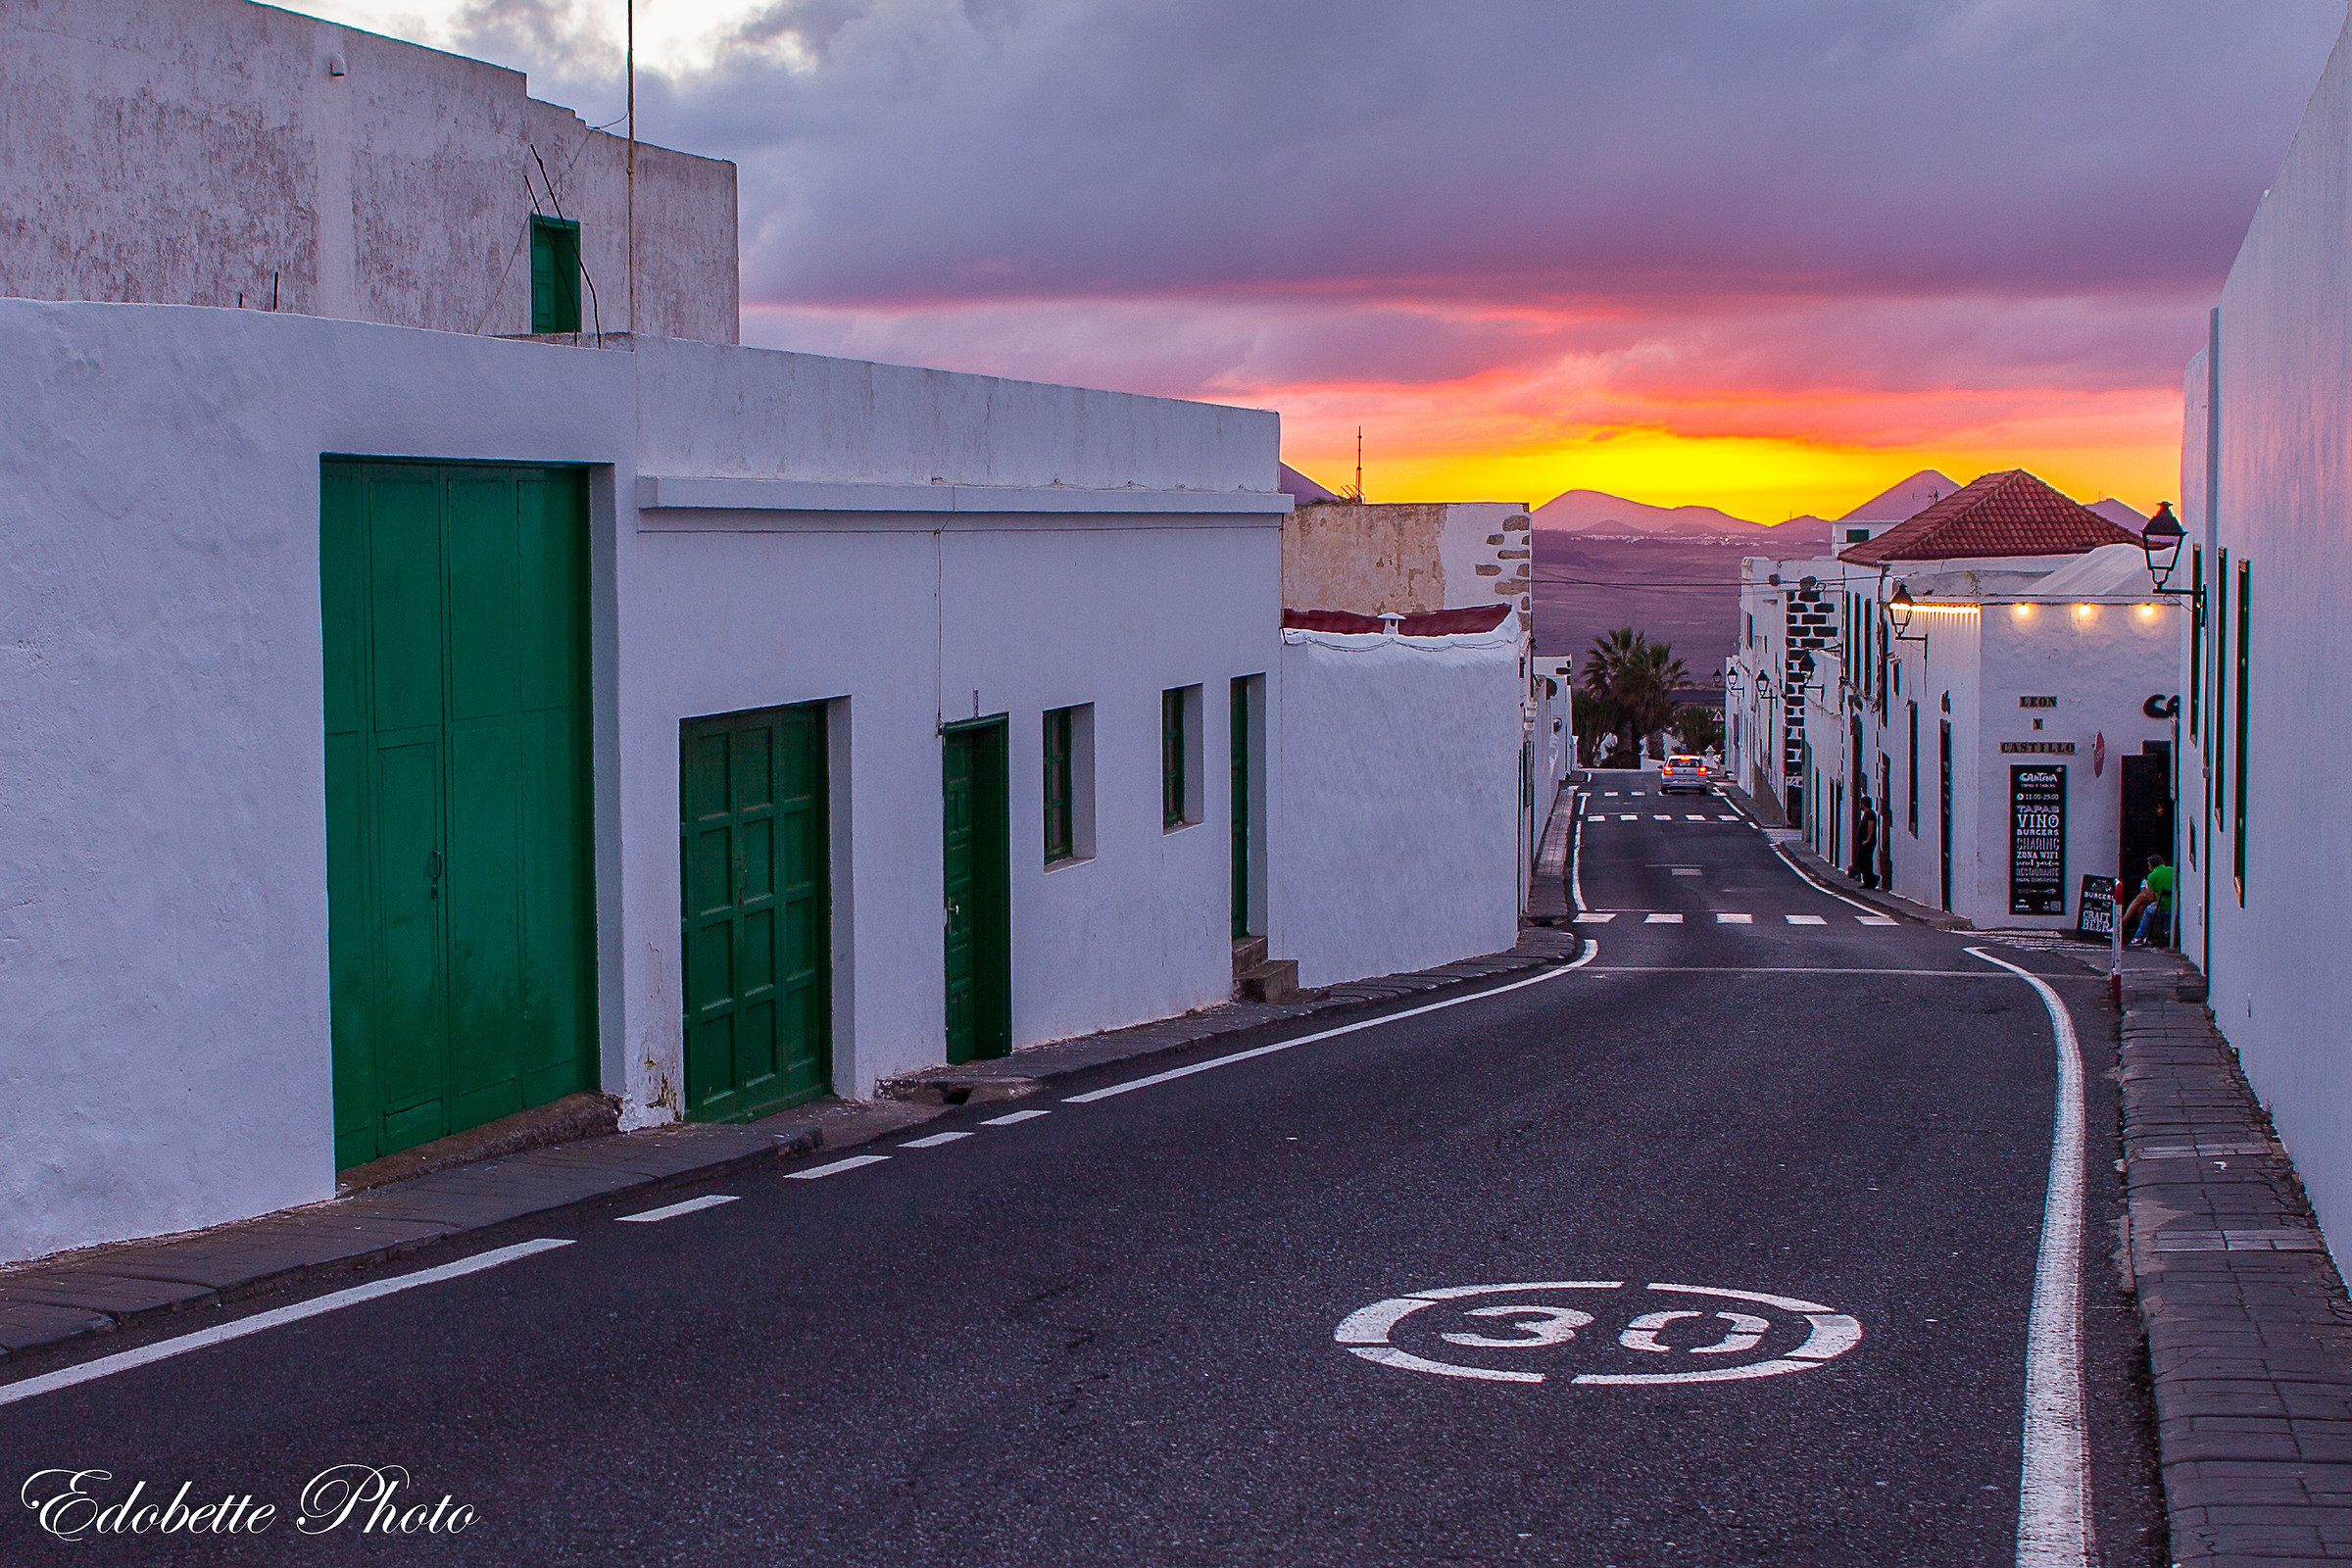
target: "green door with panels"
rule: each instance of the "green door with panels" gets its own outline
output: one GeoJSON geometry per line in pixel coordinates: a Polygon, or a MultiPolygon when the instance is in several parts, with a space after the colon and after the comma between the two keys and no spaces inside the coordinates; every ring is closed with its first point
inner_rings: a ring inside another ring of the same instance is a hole
{"type": "Polygon", "coordinates": [[[597,1085],[589,734],[585,476],[578,469],[332,461],[322,464],[320,523],[331,1028],[336,1163],[342,1169],[597,1085]]]}
{"type": "Polygon", "coordinates": [[[1231,934],[1236,941],[1250,936],[1250,818],[1249,680],[1236,677],[1230,684],[1231,934]]]}
{"type": "Polygon", "coordinates": [[[1009,846],[1005,721],[1001,717],[952,726],[944,731],[944,855],[946,1054],[951,1064],[1004,1055],[1010,1051],[1009,1003],[1010,982],[1009,846]]]}
{"type": "Polygon", "coordinates": [[[741,1120],[826,1094],[831,1086],[830,1018],[829,825],[825,707],[817,703],[689,720],[681,735],[681,867],[688,1115],[702,1120],[741,1120]]]}

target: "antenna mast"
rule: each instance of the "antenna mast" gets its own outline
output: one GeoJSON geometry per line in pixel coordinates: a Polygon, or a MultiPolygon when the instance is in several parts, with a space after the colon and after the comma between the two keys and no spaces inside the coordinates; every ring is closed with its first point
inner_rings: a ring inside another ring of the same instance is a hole
{"type": "Polygon", "coordinates": [[[1363,431],[1360,425],[1356,435],[1356,458],[1354,491],[1355,498],[1360,504],[1364,499],[1362,456],[1363,452],[1363,431]]]}
{"type": "Polygon", "coordinates": [[[635,107],[634,74],[634,0],[625,0],[626,110],[628,141],[626,163],[626,220],[628,328],[633,337],[637,305],[637,288],[635,274],[636,250],[634,236],[634,191],[637,158],[637,141],[634,117],[635,107]]]}

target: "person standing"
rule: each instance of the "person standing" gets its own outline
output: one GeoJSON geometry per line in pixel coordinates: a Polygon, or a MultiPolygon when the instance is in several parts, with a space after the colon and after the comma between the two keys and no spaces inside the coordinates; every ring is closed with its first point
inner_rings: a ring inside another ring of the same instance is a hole
{"type": "Polygon", "coordinates": [[[1875,890],[1879,887],[1879,825],[1878,814],[1868,797],[1858,798],[1855,830],[1853,874],[1865,889],[1875,890]]]}

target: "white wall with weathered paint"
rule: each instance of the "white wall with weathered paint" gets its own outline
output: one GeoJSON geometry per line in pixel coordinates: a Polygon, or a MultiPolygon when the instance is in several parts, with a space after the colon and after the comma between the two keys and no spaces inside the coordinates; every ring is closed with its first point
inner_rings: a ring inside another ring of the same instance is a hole
{"type": "Polygon", "coordinates": [[[1508,620],[1492,633],[1423,638],[1284,630],[1280,655],[1276,799],[1269,952],[1298,962],[1299,983],[1308,987],[1420,968],[1514,946],[1522,876],[1521,805],[1522,683],[1517,627],[1508,620]]]}
{"type": "Polygon", "coordinates": [[[2352,722],[2343,706],[2343,671],[2352,665],[2352,620],[2342,609],[2352,557],[2343,519],[2352,513],[2352,368],[2343,347],[2352,340],[2352,33],[2338,41],[2309,101],[2291,148],[2256,212],[2219,300],[2217,383],[2209,399],[2203,355],[2188,368],[2184,414],[2182,514],[2189,536],[2174,582],[2186,583],[2198,548],[2209,594],[2192,736],[2185,647],[2180,666],[2187,767],[2180,790],[2187,954],[2208,966],[2209,1005],[2284,1141],[2324,1228],[2338,1240],[2352,1233],[2352,1054],[2343,1049],[2343,1020],[2352,1010],[2352,978],[2341,959],[2343,889],[2352,883],[2352,817],[2328,799],[2334,782],[2352,773],[2352,722]],[[2235,674],[2241,566],[2252,610],[2243,705],[2235,674]],[[2246,762],[2236,763],[2241,710],[2246,762]],[[2189,824],[2196,824],[2195,858],[2187,859],[2189,824]]]}
{"type": "Polygon", "coordinates": [[[582,221],[584,326],[732,343],[738,338],[737,207],[734,166],[640,143],[637,172],[638,322],[628,320],[626,141],[589,127],[568,110],[530,98],[522,74],[244,0],[12,0],[0,9],[0,296],[268,308],[273,287],[281,311],[493,335],[530,332],[529,216],[536,210],[582,221]]]}
{"type": "Polygon", "coordinates": [[[626,466],[633,441],[630,362],[623,355],[231,310],[0,301],[0,532],[9,542],[0,569],[0,1260],[118,1238],[199,1227],[331,1195],[333,1187],[328,1034],[318,507],[321,453],[374,453],[626,466]]]}
{"type": "MultiPolygon", "coordinates": [[[[942,1059],[940,722],[979,712],[1010,714],[1015,1042],[1025,1044],[1216,1002],[1230,989],[1225,683],[1278,667],[1278,421],[1274,415],[649,339],[601,352],[265,313],[0,300],[0,525],[12,544],[0,577],[10,674],[0,694],[0,937],[10,1004],[0,1037],[0,1259],[233,1219],[332,1193],[318,535],[322,454],[578,464],[591,466],[599,983],[604,1079],[637,1125],[672,1114],[682,1081],[677,834],[679,723],[697,715],[821,699],[834,705],[837,1088],[942,1059]],[[1049,706],[1096,704],[1096,857],[1051,873],[1042,864],[1040,714],[1049,706]],[[1202,821],[1169,834],[1159,827],[1159,690],[1203,686],[1202,821]],[[808,486],[812,452],[852,454],[859,484],[808,486]]],[[[1269,727],[1280,726],[1280,682],[1269,678],[1269,727]]]]}

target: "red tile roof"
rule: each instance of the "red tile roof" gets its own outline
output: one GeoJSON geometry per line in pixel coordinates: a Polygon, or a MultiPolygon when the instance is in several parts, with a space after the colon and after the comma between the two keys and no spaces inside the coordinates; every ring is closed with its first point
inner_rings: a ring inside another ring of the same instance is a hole
{"type": "Polygon", "coordinates": [[[1989,472],[1873,539],[1840,552],[1839,560],[1866,565],[1904,561],[2076,555],[2112,543],[2139,543],[2139,538],[2062,494],[2025,469],[1989,472]]]}
{"type": "MultiPolygon", "coordinates": [[[[1433,636],[1487,632],[1498,627],[1513,611],[1508,604],[1405,614],[1396,623],[1399,636],[1433,636]]],[[[1284,608],[1281,623],[1284,628],[1353,634],[1385,632],[1387,624],[1381,617],[1345,611],[1284,608]]]]}

